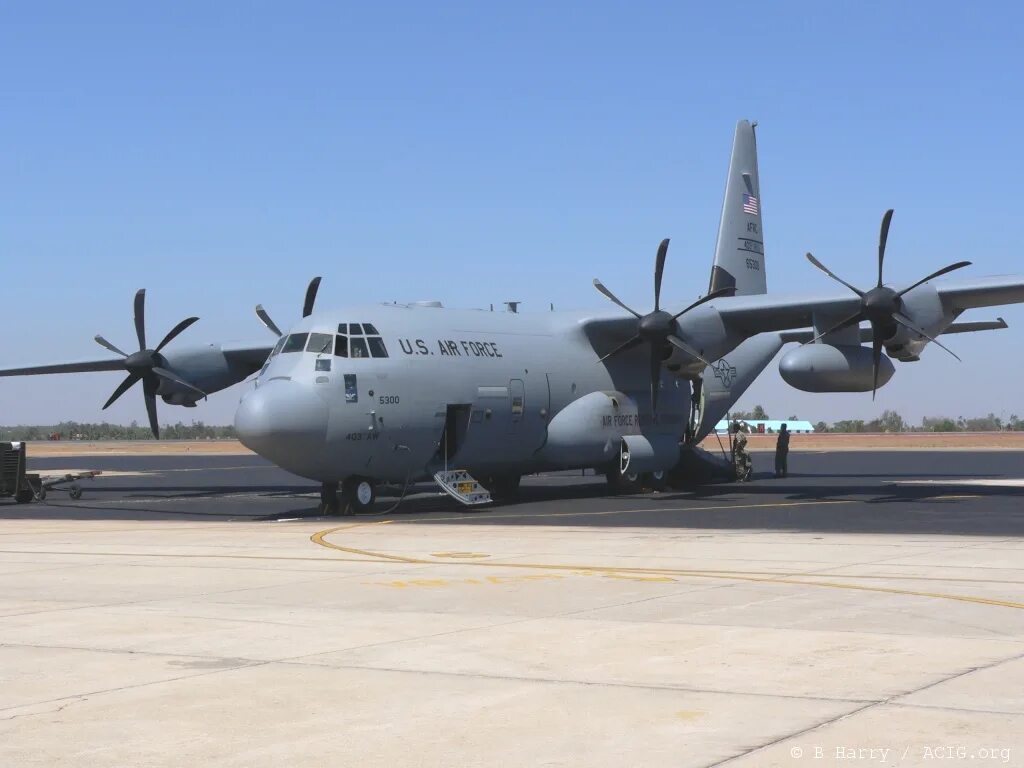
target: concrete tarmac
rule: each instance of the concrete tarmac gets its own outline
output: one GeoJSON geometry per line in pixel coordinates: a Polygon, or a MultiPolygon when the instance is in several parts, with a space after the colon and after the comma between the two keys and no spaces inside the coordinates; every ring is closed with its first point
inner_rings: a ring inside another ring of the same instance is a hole
{"type": "Polygon", "coordinates": [[[641,496],[607,497],[598,478],[570,473],[527,478],[520,503],[472,512],[418,487],[394,510],[395,495],[381,498],[378,514],[342,519],[316,516],[317,488],[252,456],[66,457],[31,462],[37,472],[104,469],[78,502],[53,492],[44,504],[0,504],[0,766],[493,766],[936,765],[1024,765],[1024,453],[793,453],[790,479],[769,477],[770,455],[755,455],[755,482],[641,496]]]}

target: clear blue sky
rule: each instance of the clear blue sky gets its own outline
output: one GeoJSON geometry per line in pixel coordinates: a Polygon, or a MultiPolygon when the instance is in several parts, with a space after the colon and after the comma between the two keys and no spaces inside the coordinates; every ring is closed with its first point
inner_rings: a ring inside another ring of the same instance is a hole
{"type": "MultiPolygon", "coordinates": [[[[608,306],[590,285],[596,275],[637,306],[648,302],[655,244],[673,237],[665,290],[678,302],[693,300],[707,284],[733,127],[738,117],[757,119],[770,291],[831,288],[802,258],[809,248],[848,280],[870,281],[879,220],[886,206],[897,209],[888,251],[891,282],[910,281],[953,260],[969,258],[973,275],[1024,272],[1019,253],[1024,13],[1017,4],[887,3],[105,3],[4,3],[0,16],[0,295],[5,316],[0,361],[4,365],[103,356],[92,334],[132,346],[131,296],[147,286],[150,335],[157,337],[186,314],[202,316],[183,341],[263,337],[251,307],[262,301],[281,324],[298,315],[308,277],[324,274],[320,304],[434,298],[459,307],[522,299],[525,309],[608,306]]],[[[869,395],[810,396],[789,389],[772,365],[739,405],[817,420],[872,416],[891,406],[909,416],[1024,411],[1021,387],[1024,308],[1002,309],[1011,331],[949,339],[963,365],[932,348],[921,363],[902,365],[873,405],[869,395]]],[[[120,373],[0,380],[0,423],[96,420],[120,373]]],[[[231,421],[237,387],[192,412],[161,405],[161,420],[231,421]]],[[[135,391],[103,415],[114,421],[145,420],[141,394],[135,391]]]]}

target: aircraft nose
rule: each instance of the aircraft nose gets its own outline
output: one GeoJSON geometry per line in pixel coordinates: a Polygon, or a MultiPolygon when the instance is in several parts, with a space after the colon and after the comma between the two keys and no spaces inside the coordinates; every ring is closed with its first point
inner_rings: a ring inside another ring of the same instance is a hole
{"type": "Polygon", "coordinates": [[[235,415],[235,427],[240,440],[245,446],[285,468],[294,470],[312,467],[318,464],[324,448],[328,418],[328,410],[325,402],[307,386],[289,380],[277,379],[264,383],[247,394],[240,403],[235,415]]]}

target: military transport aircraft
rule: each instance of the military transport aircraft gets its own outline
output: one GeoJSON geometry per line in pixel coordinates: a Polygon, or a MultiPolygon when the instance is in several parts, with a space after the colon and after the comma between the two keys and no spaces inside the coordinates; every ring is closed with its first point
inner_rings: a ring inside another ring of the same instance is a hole
{"type": "Polygon", "coordinates": [[[932,281],[969,263],[953,263],[907,286],[890,287],[883,282],[883,263],[892,210],[883,217],[879,242],[877,283],[866,291],[849,284],[808,253],[810,262],[846,288],[836,295],[767,295],[760,192],[754,125],[740,120],[736,129],[709,290],[701,299],[680,310],[663,305],[661,293],[668,239],[656,251],[652,309],[642,312],[623,303],[598,279],[594,287],[618,308],[614,311],[520,313],[447,309],[437,302],[356,306],[313,312],[320,278],[309,283],[301,319],[284,334],[260,305],[256,315],[277,338],[275,343],[167,346],[197,318],[185,318],[152,349],[147,344],[144,290],[135,295],[134,319],[139,350],[128,354],[98,335],[95,341],[120,357],[0,370],[0,376],[120,370],[128,373],[103,408],[140,381],[153,433],[158,436],[156,396],[171,404],[193,406],[198,399],[257,374],[240,399],[234,422],[242,443],[281,467],[322,484],[323,510],[357,512],[372,505],[379,482],[408,483],[432,478],[446,491],[467,505],[513,495],[523,474],[549,469],[598,468],[616,490],[642,479],[648,487],[676,479],[694,466],[695,447],[787,342],[802,342],[782,358],[779,371],[790,385],[811,392],[874,391],[894,375],[892,360],[917,360],[925,346],[941,334],[1006,327],[1004,322],[954,323],[966,309],[1024,301],[1024,276],[932,281]]]}

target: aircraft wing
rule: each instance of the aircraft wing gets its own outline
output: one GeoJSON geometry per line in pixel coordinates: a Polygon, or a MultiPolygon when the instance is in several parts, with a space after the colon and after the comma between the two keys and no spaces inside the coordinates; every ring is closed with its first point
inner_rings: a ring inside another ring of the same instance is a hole
{"type": "MultiPolygon", "coordinates": [[[[748,336],[767,331],[782,331],[813,326],[813,316],[817,314],[841,319],[857,312],[860,307],[860,299],[852,293],[831,296],[785,295],[755,295],[718,299],[712,305],[727,325],[748,336]]],[[[968,309],[1024,302],[1024,275],[1003,276],[946,280],[931,284],[953,317],[968,309]]]]}

